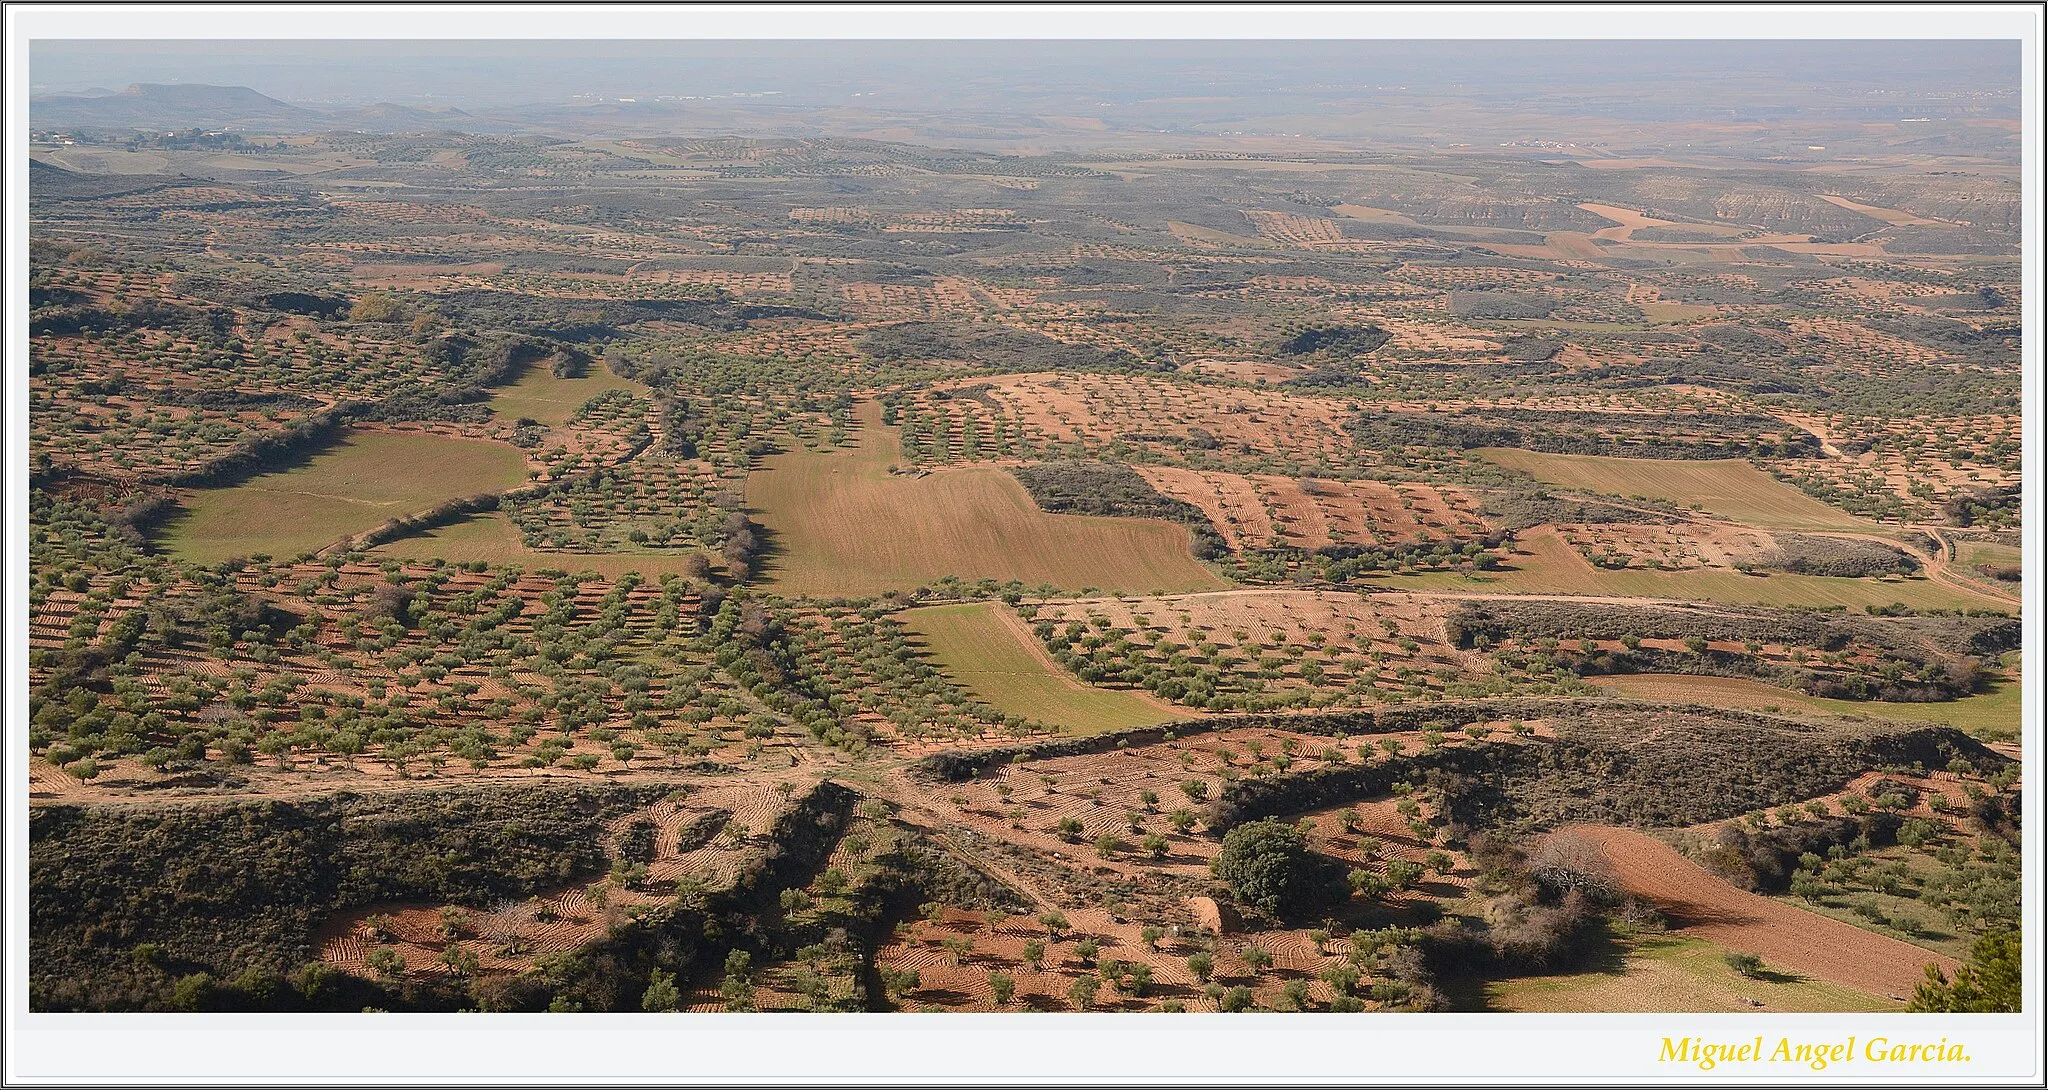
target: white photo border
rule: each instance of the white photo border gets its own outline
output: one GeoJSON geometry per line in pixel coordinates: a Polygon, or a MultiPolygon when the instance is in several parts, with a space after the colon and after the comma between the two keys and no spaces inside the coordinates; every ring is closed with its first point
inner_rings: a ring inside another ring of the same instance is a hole
{"type": "MultiPolygon", "coordinates": [[[[7,1085],[488,1084],[1168,1084],[1172,1085],[1761,1082],[2038,1084],[2041,1079],[2041,827],[2030,814],[2023,832],[2024,1015],[1379,1014],[1359,1017],[1096,1014],[687,1015],[238,1015],[52,1014],[27,1011],[26,653],[27,649],[27,216],[29,45],[37,39],[604,39],[608,38],[997,39],[2012,39],[2022,43],[2022,238],[2040,238],[2042,9],[2030,4],[1941,5],[751,5],[18,5],[6,8],[5,497],[4,587],[6,863],[4,1078],[7,1085]],[[1737,1042],[1763,1039],[1965,1041],[1973,1062],[1939,1069],[1847,1063],[1819,1072],[1750,1063],[1703,1070],[1656,1061],[1662,1038],[1689,1036],[1737,1042]]],[[[2023,783],[2036,782],[2042,745],[2043,607],[2041,247],[2027,243],[2022,253],[2024,590],[2023,783]]]]}

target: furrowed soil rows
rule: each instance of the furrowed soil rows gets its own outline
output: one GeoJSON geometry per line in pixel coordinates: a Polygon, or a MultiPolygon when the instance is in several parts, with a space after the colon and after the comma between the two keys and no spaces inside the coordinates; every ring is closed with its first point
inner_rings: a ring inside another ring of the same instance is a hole
{"type": "Polygon", "coordinates": [[[1953,975],[1955,962],[1930,951],[1747,892],[1707,873],[1664,843],[1634,830],[1587,826],[1572,830],[1595,842],[1613,865],[1617,879],[1630,891],[1660,904],[1681,932],[1761,957],[1765,965],[1903,1002],[1924,977],[1924,966],[1934,962],[1953,975]]]}

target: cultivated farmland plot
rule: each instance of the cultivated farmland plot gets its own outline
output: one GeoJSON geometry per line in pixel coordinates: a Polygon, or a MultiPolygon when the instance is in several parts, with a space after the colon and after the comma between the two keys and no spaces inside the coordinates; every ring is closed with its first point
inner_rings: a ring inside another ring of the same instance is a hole
{"type": "Polygon", "coordinates": [[[1934,121],[1867,123],[1760,74],[1732,105],[1655,81],[1623,90],[1657,126],[1536,95],[1514,119],[1466,90],[1287,108],[1208,80],[1244,117],[1201,123],[1211,100],[993,99],[973,88],[929,118],[856,99],[832,110],[713,97],[404,114],[402,123],[195,86],[37,99],[30,193],[29,548],[30,1005],[37,1010],[778,1011],[1894,1011],[1972,1003],[1957,974],[2003,972],[2020,909],[2022,495],[2017,103],[1974,68],[1897,76],[1934,121]],[[1773,134],[1702,120],[1771,102],[1773,134]]]}

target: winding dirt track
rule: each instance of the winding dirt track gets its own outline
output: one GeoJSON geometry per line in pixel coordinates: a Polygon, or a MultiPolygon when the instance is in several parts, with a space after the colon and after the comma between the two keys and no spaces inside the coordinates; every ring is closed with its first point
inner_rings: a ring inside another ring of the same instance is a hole
{"type": "Polygon", "coordinates": [[[1879,995],[1905,1000],[1924,976],[1924,966],[1932,961],[1953,974],[1954,960],[1925,949],[1737,888],[1696,866],[1665,843],[1635,830],[1602,826],[1577,826],[1568,830],[1595,842],[1611,862],[1617,880],[1630,892],[1654,902],[1669,916],[1675,930],[1761,957],[1767,969],[1792,972],[1879,995]]]}

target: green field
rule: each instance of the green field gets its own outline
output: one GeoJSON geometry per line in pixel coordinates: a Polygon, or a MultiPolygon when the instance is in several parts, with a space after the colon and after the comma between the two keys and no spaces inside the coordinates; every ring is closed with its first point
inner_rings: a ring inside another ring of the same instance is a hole
{"type": "Polygon", "coordinates": [[[1630,696],[1661,701],[1700,703],[1724,707],[1810,709],[1833,714],[1899,721],[1923,721],[1950,724],[1984,741],[2010,741],[2018,739],[2021,722],[2021,685],[2015,671],[1976,694],[1954,701],[1911,703],[1839,700],[1809,696],[1748,679],[1665,674],[1619,675],[1589,679],[1597,686],[1630,696]]]}
{"type": "Polygon", "coordinates": [[[316,550],[400,516],[426,511],[452,498],[513,488],[525,479],[525,458],[518,449],[498,442],[435,435],[351,430],[331,447],[289,470],[261,474],[237,486],[196,491],[183,500],[184,511],[164,528],[160,544],[175,557],[209,563],[261,553],[281,557],[316,550]]]}
{"type": "Polygon", "coordinates": [[[911,589],[946,575],[1052,585],[1070,591],[1092,587],[1109,593],[1219,589],[1225,582],[1193,558],[1189,529],[1157,520],[1049,514],[1041,511],[1011,474],[993,467],[945,468],[917,477],[891,475],[888,468],[902,460],[898,430],[881,426],[877,404],[861,404],[857,447],[845,450],[785,453],[768,457],[748,478],[747,499],[758,523],[767,529],[769,551],[762,572],[778,592],[794,595],[871,595],[894,589],[911,589]]]}
{"type": "Polygon", "coordinates": [[[1984,564],[2016,566],[2022,564],[2022,550],[2018,547],[1985,542],[1964,541],[1958,545],[1959,560],[1966,565],[1984,564]]]}
{"type": "Polygon", "coordinates": [[[1517,552],[1503,570],[1466,576],[1453,572],[1431,572],[1373,578],[1372,585],[1405,590],[1464,591],[1479,593],[1540,593],[1683,599],[1786,606],[1844,606],[1850,609],[1901,602],[1912,608],[2011,607],[2006,600],[1972,594],[1926,578],[1845,578],[1776,573],[1752,576],[1730,569],[1667,571],[1648,569],[1615,570],[1596,567],[1547,527],[1524,532],[1517,539],[1517,552]]]}
{"type": "Polygon", "coordinates": [[[591,364],[585,377],[570,379],[556,378],[544,362],[528,366],[518,381],[497,390],[488,405],[497,416],[507,421],[525,418],[550,426],[564,423],[582,404],[599,394],[616,388],[643,394],[647,390],[643,385],[616,375],[601,364],[591,364]]]}
{"type": "Polygon", "coordinates": [[[1597,492],[1662,499],[1686,508],[1697,503],[1702,510],[1759,528],[1802,530],[1821,529],[1886,532],[1883,526],[1833,508],[1741,460],[1693,461],[1537,453],[1509,448],[1486,448],[1473,451],[1498,465],[1528,473],[1545,483],[1597,492]]]}
{"type": "Polygon", "coordinates": [[[372,550],[374,554],[413,559],[440,558],[456,562],[478,560],[496,564],[516,564],[529,569],[548,568],[574,572],[592,570],[612,579],[630,571],[652,576],[668,573],[690,574],[695,566],[690,557],[702,555],[693,550],[600,553],[596,554],[553,552],[531,549],[523,544],[518,529],[501,513],[485,513],[468,516],[426,532],[391,541],[372,550]]]}
{"type": "Polygon", "coordinates": [[[1155,703],[1135,692],[1094,688],[1063,672],[1037,647],[1019,619],[995,602],[917,608],[897,615],[909,629],[921,637],[931,655],[949,677],[998,709],[1082,734],[1147,725],[1190,715],[1155,703]]]}
{"type": "MultiPolygon", "coordinates": [[[[1976,542],[1961,542],[1957,548],[1958,566],[1973,578],[1985,578],[1977,569],[1979,565],[1994,567],[2022,567],[2022,549],[2013,546],[1976,542]]],[[[1999,584],[2014,593],[2018,593],[2021,585],[2017,582],[1999,584]]]]}
{"type": "Polygon", "coordinates": [[[1711,942],[1665,934],[1648,934],[1623,943],[1618,965],[1610,970],[1515,978],[1491,982],[1485,990],[1488,1009],[1533,1012],[1851,1012],[1900,1010],[1898,1002],[1829,983],[1768,973],[1758,980],[1742,977],[1722,961],[1727,949],[1711,942]]]}

